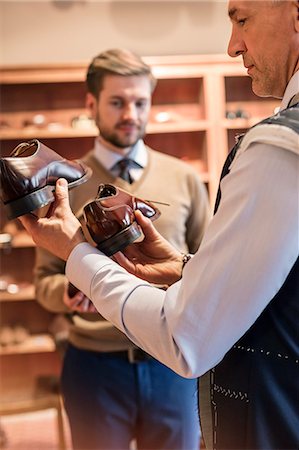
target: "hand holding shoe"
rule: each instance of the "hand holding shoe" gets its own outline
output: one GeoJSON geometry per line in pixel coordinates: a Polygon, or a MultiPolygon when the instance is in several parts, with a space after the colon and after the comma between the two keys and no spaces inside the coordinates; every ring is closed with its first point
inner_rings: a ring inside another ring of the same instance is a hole
{"type": "Polygon", "coordinates": [[[19,219],[28,232],[32,237],[37,246],[41,247],[47,250],[63,260],[67,260],[71,252],[78,243],[87,242],[82,232],[80,223],[71,210],[69,205],[68,186],[66,179],[59,179],[56,183],[55,201],[51,205],[46,217],[39,218],[32,214],[28,214],[23,216],[19,219]]]}
{"type": "MultiPolygon", "coordinates": [[[[157,231],[152,224],[151,220],[143,216],[142,212],[135,210],[135,217],[145,236],[143,241],[131,245],[124,250],[124,253],[117,253],[113,258],[129,272],[152,283],[164,285],[170,285],[177,281],[181,278],[182,268],[182,254],[169,244],[157,231]]],[[[80,223],[71,210],[69,204],[67,180],[59,179],[56,184],[55,201],[52,203],[46,218],[39,218],[31,214],[20,217],[20,221],[32,237],[37,246],[44,248],[60,258],[66,261],[72,251],[78,244],[86,241],[82,231],[80,223]]]]}
{"type": "Polygon", "coordinates": [[[136,276],[149,282],[161,285],[170,285],[177,281],[181,278],[183,261],[182,254],[178,251],[165,239],[157,231],[150,220],[144,216],[141,212],[136,210],[135,217],[144,234],[144,238],[142,242],[135,243],[129,246],[124,250],[115,254],[113,259],[128,271],[136,276]]]}
{"type": "Polygon", "coordinates": [[[0,158],[0,196],[9,219],[13,219],[38,209],[54,201],[55,182],[60,178],[67,179],[69,190],[83,183],[88,180],[92,172],[90,168],[78,160],[72,161],[67,160],[37,140],[35,139],[28,142],[24,142],[18,145],[11,153],[9,157],[0,158]]]}
{"type": "Polygon", "coordinates": [[[156,208],[152,202],[138,198],[123,190],[111,184],[100,184],[96,199],[88,204],[84,208],[84,216],[87,228],[92,239],[96,244],[98,249],[108,256],[110,256],[123,249],[141,236],[140,230],[136,222],[134,213],[137,209],[145,216],[152,220],[156,220],[160,215],[160,211],[156,208]]]}

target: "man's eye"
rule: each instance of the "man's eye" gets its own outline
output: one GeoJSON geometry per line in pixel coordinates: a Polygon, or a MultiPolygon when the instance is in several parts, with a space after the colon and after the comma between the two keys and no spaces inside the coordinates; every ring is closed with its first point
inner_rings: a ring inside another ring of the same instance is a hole
{"type": "Polygon", "coordinates": [[[147,103],[146,101],[140,101],[136,103],[136,107],[142,109],[144,109],[146,107],[147,103]]]}
{"type": "Polygon", "coordinates": [[[122,107],[122,102],[118,100],[112,100],[110,104],[115,107],[119,108],[122,107]]]}
{"type": "Polygon", "coordinates": [[[240,19],[236,22],[241,26],[242,26],[245,24],[246,20],[245,17],[244,19],[240,19]]]}

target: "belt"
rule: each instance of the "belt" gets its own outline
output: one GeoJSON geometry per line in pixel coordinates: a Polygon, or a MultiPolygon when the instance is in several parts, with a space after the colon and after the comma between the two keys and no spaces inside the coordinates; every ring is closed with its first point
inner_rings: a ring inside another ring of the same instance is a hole
{"type": "MultiPolygon", "coordinates": [[[[148,361],[153,359],[150,355],[141,349],[139,348],[130,348],[130,349],[122,351],[109,352],[109,354],[113,357],[113,356],[118,357],[127,361],[132,364],[142,362],[148,361]]],[[[108,353],[104,351],[104,354],[108,354],[108,353]]]]}

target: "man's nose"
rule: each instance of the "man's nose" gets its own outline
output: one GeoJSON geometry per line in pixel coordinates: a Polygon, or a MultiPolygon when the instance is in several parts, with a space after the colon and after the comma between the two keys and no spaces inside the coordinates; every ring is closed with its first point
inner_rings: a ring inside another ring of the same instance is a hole
{"type": "Polygon", "coordinates": [[[231,35],[228,46],[227,52],[231,57],[235,57],[240,55],[246,52],[246,46],[242,38],[240,33],[233,24],[231,35]]]}
{"type": "Polygon", "coordinates": [[[127,119],[133,120],[137,119],[138,115],[136,106],[133,104],[130,104],[126,105],[123,111],[123,118],[127,120],[129,120],[127,119]]]}

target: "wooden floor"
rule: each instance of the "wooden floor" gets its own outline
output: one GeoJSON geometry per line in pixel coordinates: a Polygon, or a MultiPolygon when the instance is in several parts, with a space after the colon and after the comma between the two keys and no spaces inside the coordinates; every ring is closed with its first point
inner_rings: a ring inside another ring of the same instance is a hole
{"type": "MultiPolygon", "coordinates": [[[[56,410],[50,410],[30,413],[6,416],[2,416],[0,420],[0,426],[4,433],[5,439],[1,439],[1,431],[0,434],[0,449],[11,450],[59,450],[57,427],[56,410]]],[[[66,416],[63,414],[66,445],[66,450],[73,450],[71,443],[70,433],[66,416]]],[[[132,443],[131,449],[136,450],[136,446],[132,443]]],[[[205,446],[201,442],[201,450],[204,450],[205,446]]]]}
{"type": "MultiPolygon", "coordinates": [[[[7,450],[59,450],[56,413],[54,409],[45,411],[7,416],[2,416],[0,420],[1,427],[5,436],[5,440],[2,439],[2,446],[0,441],[0,448],[7,450]]],[[[72,450],[70,435],[67,420],[64,414],[64,426],[67,450],[72,450]]]]}

